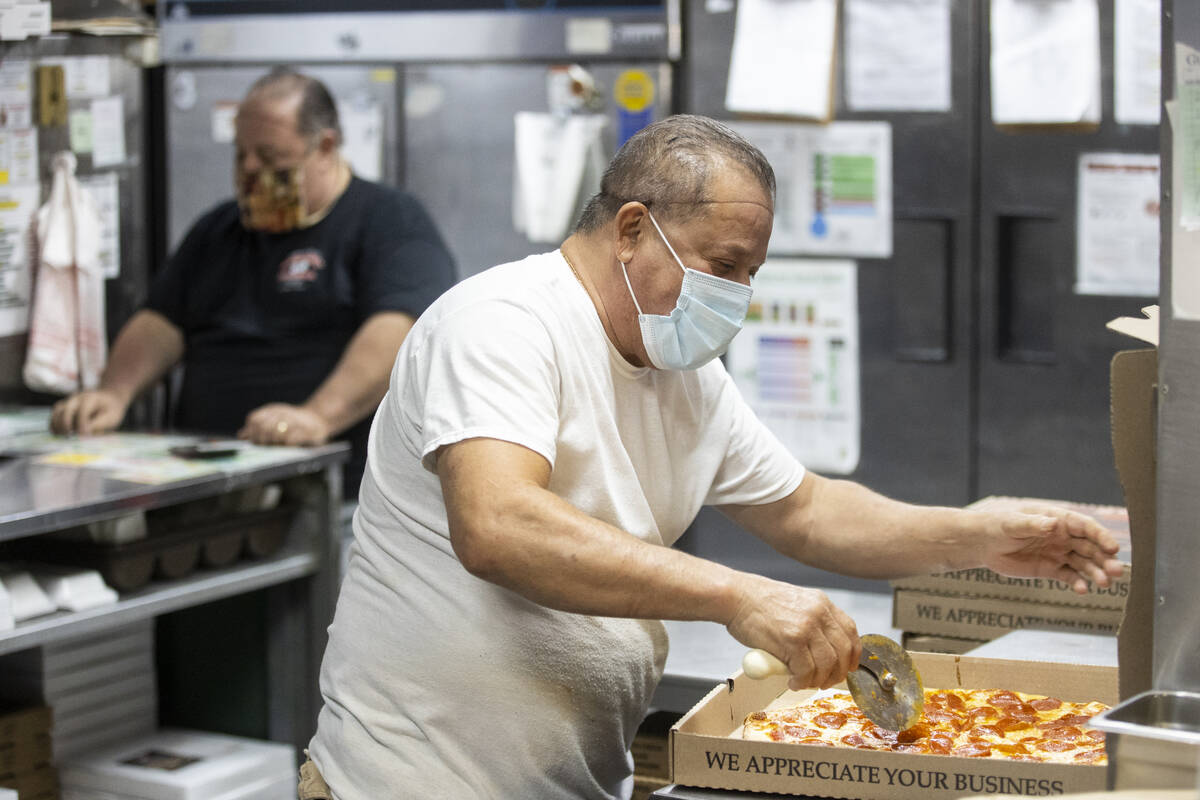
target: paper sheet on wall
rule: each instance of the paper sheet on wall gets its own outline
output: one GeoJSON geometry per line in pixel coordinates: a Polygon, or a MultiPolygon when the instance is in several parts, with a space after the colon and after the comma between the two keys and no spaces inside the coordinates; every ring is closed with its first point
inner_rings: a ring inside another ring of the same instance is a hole
{"type": "Polygon", "coordinates": [[[0,337],[27,332],[31,289],[29,255],[29,227],[39,203],[40,188],[36,183],[32,185],[0,187],[0,337]]]}
{"type": "Polygon", "coordinates": [[[92,158],[94,167],[99,168],[120,164],[126,160],[124,108],[121,95],[91,101],[92,121],[92,158]]]}
{"type": "Polygon", "coordinates": [[[38,184],[38,128],[30,128],[0,128],[0,186],[11,185],[38,184]]]}
{"type": "Polygon", "coordinates": [[[1158,124],[1160,119],[1161,47],[1161,0],[1116,0],[1114,12],[1114,117],[1119,124],[1158,124]]]}
{"type": "Polygon", "coordinates": [[[514,117],[515,141],[513,188],[513,224],[515,230],[525,234],[531,242],[556,243],[565,238],[583,205],[599,189],[606,158],[601,138],[608,119],[602,115],[573,115],[565,118],[545,113],[519,112],[514,117]]]}
{"type": "Polygon", "coordinates": [[[951,109],[951,67],[950,0],[846,0],[844,8],[845,20],[846,104],[852,111],[912,111],[943,112],[951,109]]]}
{"type": "Polygon", "coordinates": [[[68,99],[79,99],[100,98],[108,96],[112,90],[111,74],[109,56],[93,56],[44,57],[39,59],[39,66],[57,65],[62,66],[65,92],[68,99]]]}
{"type": "Polygon", "coordinates": [[[381,104],[370,99],[339,104],[339,115],[343,136],[342,152],[356,175],[367,180],[378,181],[383,177],[384,112],[381,104]]]}
{"type": "Polygon", "coordinates": [[[101,223],[100,234],[100,260],[105,278],[114,278],[119,276],[121,261],[120,234],[119,178],[115,171],[86,176],[78,176],[79,183],[90,196],[94,206],[98,211],[101,223]]]}
{"type": "Polygon", "coordinates": [[[756,280],[754,295],[744,328],[732,342],[726,358],[727,368],[737,386],[760,419],[803,464],[815,470],[844,474],[854,471],[860,457],[859,348],[856,277],[854,262],[771,258],[765,263],[756,280]]]}
{"type": "Polygon", "coordinates": [[[5,58],[0,63],[0,128],[32,128],[32,64],[30,60],[5,58]]]}
{"type": "Polygon", "coordinates": [[[1099,123],[1101,110],[1101,77],[1099,12],[1097,0],[991,0],[991,69],[992,117],[995,124],[1048,124],[1099,123]]]}
{"type": "Polygon", "coordinates": [[[836,0],[740,0],[737,8],[725,103],[727,110],[735,112],[786,115],[821,120],[829,119],[832,112],[833,59],[836,39],[836,0]]]}
{"type": "Polygon", "coordinates": [[[1159,287],[1159,207],[1160,201],[1159,158],[1156,154],[1104,153],[1084,153],[1079,158],[1077,204],[1077,251],[1076,292],[1080,294],[1157,296],[1159,287]]]}
{"type": "Polygon", "coordinates": [[[759,122],[735,122],[731,125],[761,149],[775,169],[777,181],[776,211],[770,248],[772,253],[889,258],[892,251],[892,148],[890,123],[880,122],[836,122],[824,125],[759,122]]]}
{"type": "Polygon", "coordinates": [[[1173,221],[1171,241],[1171,301],[1174,319],[1200,320],[1200,234],[1200,51],[1176,41],[1175,62],[1176,66],[1175,99],[1166,103],[1168,122],[1172,126],[1171,183],[1172,196],[1177,215],[1173,221]]]}

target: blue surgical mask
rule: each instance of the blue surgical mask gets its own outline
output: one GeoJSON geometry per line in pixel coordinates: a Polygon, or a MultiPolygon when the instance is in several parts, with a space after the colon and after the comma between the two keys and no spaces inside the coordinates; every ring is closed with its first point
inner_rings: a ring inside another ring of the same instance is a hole
{"type": "Polygon", "coordinates": [[[653,216],[648,212],[649,218],[684,274],[681,290],[675,307],[668,316],[643,313],[633,292],[624,261],[620,262],[626,282],[638,313],[642,340],[651,363],[659,369],[687,370],[696,369],[724,353],[735,335],[740,331],[752,296],[752,287],[685,267],[653,216]]]}

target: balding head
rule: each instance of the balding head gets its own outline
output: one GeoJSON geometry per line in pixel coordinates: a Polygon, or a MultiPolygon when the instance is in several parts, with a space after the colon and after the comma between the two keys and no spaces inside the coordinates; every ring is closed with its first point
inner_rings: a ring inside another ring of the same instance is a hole
{"type": "Polygon", "coordinates": [[[312,138],[327,130],[333,131],[336,142],[340,145],[342,138],[337,108],[329,91],[321,81],[287,68],[278,67],[260,78],[252,85],[242,102],[242,107],[259,102],[278,104],[294,104],[296,127],[297,132],[306,138],[312,138]]]}
{"type": "Polygon", "coordinates": [[[758,149],[726,125],[706,117],[691,115],[675,115],[646,127],[629,139],[611,160],[603,176],[600,192],[589,200],[576,227],[576,232],[587,233],[597,230],[612,219],[624,203],[638,201],[655,210],[657,216],[667,218],[690,211],[710,199],[708,192],[713,176],[725,169],[742,169],[760,185],[766,198],[773,204],[775,195],[775,177],[770,164],[758,149]]]}

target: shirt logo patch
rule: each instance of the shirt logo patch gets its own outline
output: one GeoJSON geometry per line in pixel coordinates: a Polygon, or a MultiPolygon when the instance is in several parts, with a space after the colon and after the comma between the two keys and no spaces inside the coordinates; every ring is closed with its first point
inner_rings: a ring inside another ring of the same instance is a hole
{"type": "Polygon", "coordinates": [[[305,249],[294,252],[282,261],[277,272],[277,283],[280,291],[303,291],[316,279],[319,271],[325,267],[325,260],[320,251],[315,249],[305,249]]]}

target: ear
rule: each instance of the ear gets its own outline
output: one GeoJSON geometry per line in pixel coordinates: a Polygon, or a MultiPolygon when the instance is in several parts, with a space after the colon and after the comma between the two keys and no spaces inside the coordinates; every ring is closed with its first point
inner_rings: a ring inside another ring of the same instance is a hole
{"type": "Polygon", "coordinates": [[[648,218],[648,209],[642,202],[632,201],[624,204],[618,211],[614,219],[614,231],[616,239],[616,255],[621,262],[627,263],[631,260],[638,245],[642,242],[644,235],[644,225],[648,218]]]}
{"type": "Polygon", "coordinates": [[[317,147],[318,150],[322,156],[327,156],[336,153],[338,148],[337,135],[332,129],[326,129],[321,132],[317,147]]]}

